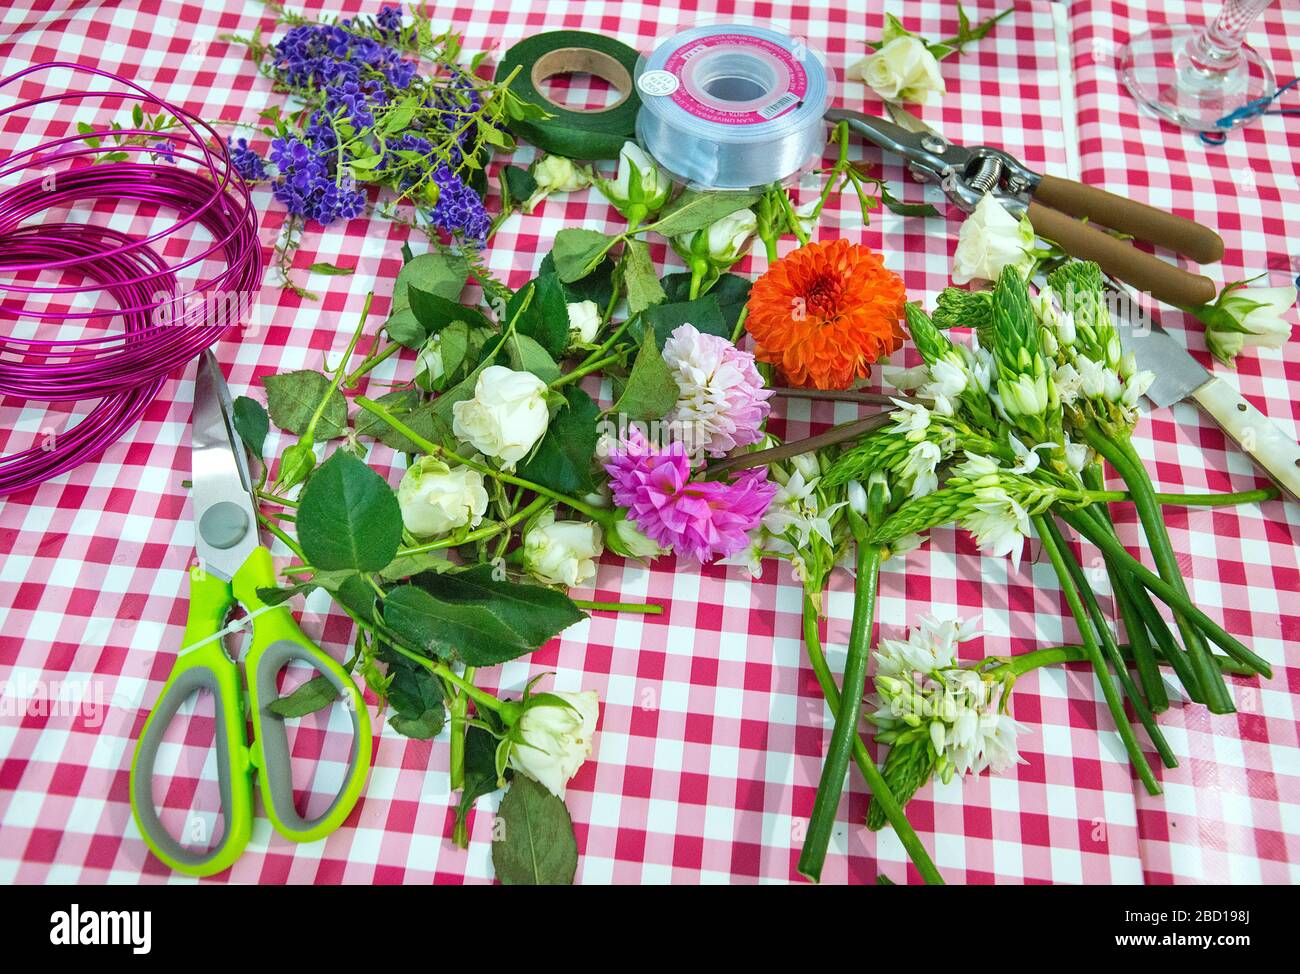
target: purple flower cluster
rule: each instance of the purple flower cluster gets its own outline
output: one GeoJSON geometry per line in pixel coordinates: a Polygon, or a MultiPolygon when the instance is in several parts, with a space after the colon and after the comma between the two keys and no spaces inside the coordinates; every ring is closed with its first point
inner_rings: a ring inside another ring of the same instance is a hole
{"type": "Polygon", "coordinates": [[[366,200],[364,192],[356,189],[352,178],[346,177],[337,181],[327,160],[330,155],[321,153],[301,140],[293,137],[277,138],[272,142],[270,158],[280,172],[273,188],[274,195],[293,214],[312,218],[325,226],[337,219],[351,219],[363,213],[366,200]]]}
{"type": "Polygon", "coordinates": [[[462,235],[466,241],[480,247],[485,243],[490,227],[490,222],[481,197],[468,186],[445,164],[440,164],[434,173],[433,179],[439,190],[438,199],[430,215],[431,223],[449,233],[462,235]]]}
{"type": "Polygon", "coordinates": [[[400,6],[389,5],[382,7],[376,18],[376,24],[382,33],[388,35],[395,35],[401,32],[403,24],[403,18],[400,6]]]}
{"type": "Polygon", "coordinates": [[[228,144],[234,169],[241,177],[250,182],[267,179],[268,175],[263,159],[249,146],[247,139],[243,138],[233,141],[228,137],[228,144]]]}
{"type": "Polygon", "coordinates": [[[272,48],[272,67],[279,80],[295,88],[334,88],[354,83],[371,95],[382,92],[382,80],[397,89],[408,89],[416,74],[416,65],[402,57],[401,52],[374,39],[349,32],[347,21],[332,25],[302,25],[291,28],[282,40],[272,48]]]}

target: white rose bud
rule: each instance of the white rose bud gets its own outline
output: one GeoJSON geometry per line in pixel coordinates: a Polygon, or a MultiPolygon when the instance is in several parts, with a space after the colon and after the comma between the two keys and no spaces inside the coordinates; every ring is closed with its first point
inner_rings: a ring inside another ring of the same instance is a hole
{"type": "Polygon", "coordinates": [[[640,560],[652,559],[667,553],[668,549],[664,548],[643,533],[627,516],[627,511],[618,512],[605,539],[608,547],[620,556],[640,560]]]}
{"type": "Polygon", "coordinates": [[[554,691],[553,695],[565,701],[569,706],[540,703],[526,709],[512,730],[517,742],[511,750],[510,763],[515,769],[538,782],[559,798],[563,799],[568,781],[575,775],[592,751],[592,740],[599,714],[599,696],[595,690],[576,693],[554,691]]]}
{"type": "Polygon", "coordinates": [[[498,366],[490,366],[482,371],[476,381],[474,398],[453,404],[453,433],[483,454],[498,458],[505,466],[512,467],[527,454],[546,431],[549,418],[545,396],[548,386],[535,375],[498,366]]]}
{"type": "Polygon", "coordinates": [[[602,536],[599,526],[592,522],[556,521],[553,511],[549,510],[532,522],[523,539],[523,562],[527,571],[542,582],[572,587],[580,585],[594,578],[596,571],[595,559],[603,552],[602,536]]]}
{"type": "Polygon", "coordinates": [[[1016,266],[1022,273],[1027,272],[1034,260],[1029,251],[1033,246],[1035,237],[1032,226],[1026,218],[1017,219],[990,194],[986,194],[960,227],[957,247],[953,259],[952,279],[955,284],[964,284],[974,279],[996,281],[1006,266],[1016,266]]]}
{"type": "Polygon", "coordinates": [[[570,342],[578,344],[589,345],[593,343],[600,327],[600,311],[595,301],[588,300],[578,302],[571,302],[566,305],[570,331],[570,342]]]}
{"type": "Polygon", "coordinates": [[[947,92],[938,62],[920,38],[904,33],[886,42],[877,50],[860,61],[851,69],[851,73],[856,74],[884,100],[890,102],[909,102],[925,105],[937,105],[947,92]]]}
{"type": "Polygon", "coordinates": [[[751,209],[742,209],[726,216],[703,229],[672,240],[673,247],[685,260],[702,259],[721,269],[728,267],[742,259],[748,253],[757,229],[757,217],[751,209]]]}
{"type": "Polygon", "coordinates": [[[487,510],[489,499],[480,474],[464,466],[453,467],[431,456],[421,456],[406,470],[398,488],[397,496],[404,525],[414,535],[425,538],[437,537],[464,526],[477,527],[487,510]]]}
{"type": "Polygon", "coordinates": [[[524,205],[525,212],[531,213],[548,194],[574,192],[591,185],[590,173],[567,158],[554,155],[547,155],[538,160],[531,169],[531,173],[538,187],[524,205]]]}
{"type": "Polygon", "coordinates": [[[1245,346],[1280,348],[1291,336],[1292,324],[1283,317],[1297,301],[1297,287],[1288,285],[1277,287],[1242,287],[1225,291],[1218,300],[1217,307],[1227,314],[1241,331],[1219,327],[1211,320],[1207,322],[1206,339],[1211,352],[1223,361],[1230,363],[1245,346]]]}
{"type": "Polygon", "coordinates": [[[423,388],[431,390],[435,389],[445,373],[443,359],[441,351],[441,332],[430,337],[419,351],[417,369],[415,380],[423,388]]]}
{"type": "Polygon", "coordinates": [[[639,145],[628,140],[620,151],[619,167],[614,180],[596,179],[600,190],[622,215],[635,225],[656,214],[667,202],[672,190],[672,180],[639,145]]]}

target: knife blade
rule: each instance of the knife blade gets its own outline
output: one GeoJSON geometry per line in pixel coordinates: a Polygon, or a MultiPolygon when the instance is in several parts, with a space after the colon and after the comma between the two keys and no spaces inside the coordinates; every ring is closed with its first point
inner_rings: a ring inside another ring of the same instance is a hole
{"type": "MultiPolygon", "coordinates": [[[[1151,371],[1155,377],[1146,395],[1155,407],[1162,408],[1181,401],[1190,401],[1201,407],[1252,459],[1273,481],[1295,500],[1300,501],[1300,445],[1251,404],[1232,386],[1206,369],[1171,335],[1162,327],[1153,312],[1144,308],[1140,315],[1120,312],[1112,315],[1123,347],[1134,354],[1138,368],[1151,371]]],[[[1130,292],[1111,289],[1121,300],[1120,307],[1137,308],[1130,292]]]]}

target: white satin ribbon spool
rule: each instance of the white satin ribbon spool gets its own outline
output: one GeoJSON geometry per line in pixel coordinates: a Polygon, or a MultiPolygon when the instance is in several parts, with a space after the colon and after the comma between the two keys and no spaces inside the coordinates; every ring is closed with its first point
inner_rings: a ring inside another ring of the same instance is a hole
{"type": "Polygon", "coordinates": [[[820,160],[826,144],[825,111],[829,103],[832,78],[821,57],[804,42],[774,28],[745,24],[712,24],[686,29],[659,43],[651,54],[638,62],[636,81],[642,102],[635,127],[644,148],[669,172],[698,189],[746,189],[786,180],[820,160]]]}

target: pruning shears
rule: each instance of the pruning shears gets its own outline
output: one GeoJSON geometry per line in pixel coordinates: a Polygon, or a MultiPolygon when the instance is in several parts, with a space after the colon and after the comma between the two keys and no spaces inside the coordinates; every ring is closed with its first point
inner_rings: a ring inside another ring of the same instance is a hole
{"type": "Polygon", "coordinates": [[[825,114],[829,123],[845,122],[853,132],[908,161],[909,169],[922,180],[938,183],[956,206],[969,214],[987,192],[1015,216],[1027,216],[1037,234],[1055,242],[1072,256],[1097,262],[1104,271],[1165,303],[1184,308],[1213,302],[1218,290],[1212,280],[1160,259],[1103,230],[1101,226],[1142,241],[1165,247],[1198,263],[1213,263],[1223,258],[1224,242],[1212,229],[1182,217],[1082,183],[1036,172],[1002,149],[986,145],[964,146],[953,142],[904,109],[890,105],[893,121],[845,109],[832,109],[825,114]]]}
{"type": "Polygon", "coordinates": [[[151,850],[172,869],[194,876],[212,876],[234,864],[250,839],[254,803],[252,779],[256,775],[267,814],[276,830],[291,841],[306,842],[323,838],[342,825],[359,798],[371,764],[372,742],[369,716],[363,698],[349,674],[301,631],[286,605],[267,605],[257,596],[258,589],[277,585],[270,552],[259,543],[255,501],[244,448],[235,430],[230,394],[213,355],[205,351],[199,361],[192,421],[192,484],[198,563],[190,572],[190,599],[181,652],[139,737],[130,775],[130,795],[135,822],[151,850]],[[294,661],[305,662],[334,685],[352,719],[353,742],[344,784],[327,810],[309,821],[295,807],[288,738],[283,721],[270,707],[279,698],[277,676],[294,661]],[[214,848],[188,846],[171,835],[161,823],[153,798],[154,766],[168,726],[184,702],[200,691],[214,694],[217,763],[224,830],[214,848]],[[226,624],[236,606],[242,607],[252,634],[244,666],[247,677],[247,706],[239,665],[227,652],[223,638],[235,628],[226,624]]]}

